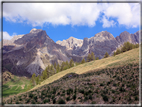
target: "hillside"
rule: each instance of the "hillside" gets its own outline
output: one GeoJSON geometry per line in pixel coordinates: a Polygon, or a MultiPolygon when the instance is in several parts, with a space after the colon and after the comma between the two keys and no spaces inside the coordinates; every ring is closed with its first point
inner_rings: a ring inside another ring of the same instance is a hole
{"type": "Polygon", "coordinates": [[[11,74],[10,72],[6,71],[3,73],[3,87],[2,88],[3,92],[2,90],[3,97],[6,97],[10,95],[16,94],[27,91],[28,90],[32,88],[33,87],[30,82],[30,79],[26,77],[19,77],[11,74]]]}
{"type": "Polygon", "coordinates": [[[68,104],[79,103],[87,103],[85,104],[94,103],[116,103],[114,104],[119,103],[119,104],[124,103],[138,103],[138,91],[139,59],[139,49],[137,48],[121,54],[107,58],[90,62],[83,64],[58,73],[50,77],[39,85],[38,85],[32,89],[32,91],[25,93],[17,95],[18,97],[15,96],[15,98],[10,100],[8,100],[4,103],[10,103],[12,100],[12,103],[60,103],[60,100],[61,100],[62,104],[64,102],[68,104]],[[119,96],[118,97],[114,98],[111,97],[112,93],[114,97],[115,96],[119,96]],[[27,97],[27,100],[23,99],[26,95],[27,97]],[[129,82],[133,80],[133,83],[129,82]],[[106,92],[105,90],[110,90],[106,92]],[[86,94],[88,93],[93,93],[91,94],[86,94]],[[63,99],[58,99],[60,97],[63,99]],[[32,100],[28,100],[29,99],[31,99],[32,97],[32,100]],[[81,90],[83,89],[84,91],[81,90]],[[133,97],[128,97],[131,96],[133,97]],[[91,100],[94,99],[96,100],[91,100]]]}
{"type": "Polygon", "coordinates": [[[114,58],[114,56],[107,58],[99,60],[92,61],[87,63],[83,64],[77,66],[66,70],[56,74],[50,77],[46,80],[41,83],[41,85],[38,85],[31,90],[38,88],[37,87],[43,86],[42,85],[50,83],[60,78],[69,73],[83,74],[84,73],[91,70],[100,69],[108,67],[113,67],[126,64],[127,63],[138,62],[139,60],[139,49],[137,48],[121,54],[120,55],[116,55],[114,58]]]}

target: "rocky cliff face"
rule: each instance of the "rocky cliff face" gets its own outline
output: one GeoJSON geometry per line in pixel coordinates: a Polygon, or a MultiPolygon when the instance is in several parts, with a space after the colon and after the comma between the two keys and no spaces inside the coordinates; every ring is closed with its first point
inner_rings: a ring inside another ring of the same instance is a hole
{"type": "Polygon", "coordinates": [[[135,34],[130,34],[126,31],[121,33],[120,35],[115,38],[114,38],[112,34],[106,31],[98,32],[100,33],[95,34],[95,36],[90,38],[84,38],[84,40],[81,40],[71,37],[67,40],[59,41],[56,43],[48,36],[44,30],[38,29],[33,29],[27,34],[15,37],[13,37],[12,41],[11,39],[9,45],[5,45],[1,48],[3,49],[2,70],[5,71],[7,70],[16,75],[27,76],[31,76],[34,72],[36,75],[41,74],[41,73],[48,65],[52,64],[56,63],[54,62],[61,64],[63,60],[64,61],[70,61],[71,57],[75,62],[80,62],[84,56],[85,59],[88,55],[88,53],[94,52],[95,56],[101,58],[103,58],[105,53],[107,52],[111,55],[119,46],[128,41],[135,44],[135,43],[139,43],[139,32],[133,33],[135,34]]]}
{"type": "Polygon", "coordinates": [[[56,43],[62,46],[64,46],[68,49],[70,49],[74,50],[78,49],[82,46],[83,42],[83,40],[72,37],[69,38],[69,39],[61,41],[57,41],[56,43]]]}
{"type": "Polygon", "coordinates": [[[109,52],[107,53],[110,54],[118,47],[118,43],[114,37],[113,36],[113,35],[106,31],[102,31],[102,32],[96,34],[95,36],[88,39],[89,38],[84,38],[82,47],[78,50],[74,51],[73,52],[74,55],[78,55],[84,57],[88,55],[88,53],[94,52],[95,56],[100,57],[98,58],[102,58],[104,56],[105,52],[109,52]]]}
{"type": "Polygon", "coordinates": [[[119,45],[123,45],[125,41],[126,43],[127,41],[131,43],[135,44],[139,43],[139,31],[135,32],[137,33],[131,34],[129,32],[125,31],[123,32],[118,36],[117,35],[116,39],[119,44],[119,45]]]}
{"type": "Polygon", "coordinates": [[[57,44],[47,35],[45,31],[38,29],[39,30],[33,29],[35,30],[31,30],[31,32],[14,41],[14,44],[20,45],[18,47],[11,45],[3,47],[3,68],[6,69],[7,69],[16,75],[26,75],[27,77],[26,73],[31,74],[36,73],[36,75],[41,74],[41,73],[45,68],[48,65],[55,62],[57,63],[61,63],[63,61],[68,61],[71,59],[67,57],[67,55],[66,48],[57,44]]]}

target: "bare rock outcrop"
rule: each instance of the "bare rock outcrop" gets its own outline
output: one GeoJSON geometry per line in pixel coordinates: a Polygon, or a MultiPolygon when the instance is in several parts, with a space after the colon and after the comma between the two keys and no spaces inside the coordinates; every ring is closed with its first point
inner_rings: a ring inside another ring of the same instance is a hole
{"type": "Polygon", "coordinates": [[[119,44],[119,45],[123,45],[125,41],[126,42],[129,42],[135,44],[139,43],[139,31],[135,32],[137,33],[131,34],[129,32],[125,31],[123,32],[118,36],[117,35],[116,39],[119,44]]]}
{"type": "Polygon", "coordinates": [[[100,57],[98,58],[102,58],[104,56],[105,52],[109,52],[107,53],[110,54],[112,53],[112,51],[116,50],[117,46],[118,48],[118,43],[114,37],[113,36],[113,35],[106,31],[102,31],[102,32],[96,34],[95,36],[88,39],[89,38],[84,38],[83,44],[81,48],[78,50],[73,52],[73,54],[78,55],[84,57],[88,55],[88,53],[94,52],[95,56],[100,57]]]}
{"type": "Polygon", "coordinates": [[[56,43],[62,46],[64,46],[68,49],[73,49],[73,50],[77,49],[82,46],[83,42],[83,40],[72,37],[69,38],[69,39],[61,41],[57,41],[56,43]]]}

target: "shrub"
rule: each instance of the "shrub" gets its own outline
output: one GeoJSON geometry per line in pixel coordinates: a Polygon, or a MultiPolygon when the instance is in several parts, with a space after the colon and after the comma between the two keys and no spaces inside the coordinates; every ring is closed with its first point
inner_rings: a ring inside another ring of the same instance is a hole
{"type": "Polygon", "coordinates": [[[115,90],[112,90],[112,93],[115,93],[115,90]]]}
{"type": "Polygon", "coordinates": [[[33,98],[34,95],[31,93],[29,95],[30,98],[33,98]]]}
{"type": "Polygon", "coordinates": [[[19,104],[18,100],[17,102],[16,100],[16,104],[19,104]]]}
{"type": "Polygon", "coordinates": [[[35,104],[35,101],[33,100],[30,102],[33,104],[35,104]]]}
{"type": "Polygon", "coordinates": [[[76,95],[74,93],[73,97],[74,101],[76,99],[76,95]]]}
{"type": "Polygon", "coordinates": [[[63,90],[62,93],[65,93],[65,90],[63,90]]]}
{"type": "Polygon", "coordinates": [[[80,89],[79,92],[83,94],[84,94],[84,89],[80,89]]]}
{"type": "Polygon", "coordinates": [[[69,94],[73,93],[73,89],[69,88],[67,91],[67,95],[71,95],[69,94]]]}
{"type": "Polygon", "coordinates": [[[100,86],[104,86],[104,84],[102,83],[100,83],[100,86]]]}
{"type": "Polygon", "coordinates": [[[138,97],[136,95],[135,98],[136,102],[138,99],[138,97]]]}
{"type": "Polygon", "coordinates": [[[125,89],[121,87],[119,90],[119,91],[124,92],[125,92],[125,89]]]}
{"type": "Polygon", "coordinates": [[[113,83],[113,86],[116,86],[116,83],[113,83]]]}
{"type": "Polygon", "coordinates": [[[63,94],[62,92],[61,96],[65,96],[64,92],[63,94]]]}
{"type": "Polygon", "coordinates": [[[37,96],[35,96],[34,99],[37,100],[37,96]]]}
{"type": "Polygon", "coordinates": [[[69,101],[70,99],[70,97],[67,97],[66,100],[69,101]]]}
{"type": "Polygon", "coordinates": [[[107,85],[111,84],[110,83],[110,82],[111,81],[107,82],[107,85]]]}
{"type": "Polygon", "coordinates": [[[42,102],[44,102],[44,104],[50,102],[50,99],[46,99],[42,102]]]}
{"type": "Polygon", "coordinates": [[[52,101],[55,97],[55,95],[52,95],[52,101]]]}
{"type": "Polygon", "coordinates": [[[88,97],[86,95],[84,101],[88,100],[88,97]]]}
{"type": "Polygon", "coordinates": [[[92,95],[89,95],[89,99],[92,100],[92,95]]]}
{"type": "Polygon", "coordinates": [[[60,95],[60,92],[58,92],[57,95],[60,95]]]}
{"type": "Polygon", "coordinates": [[[108,101],[108,97],[105,95],[102,96],[104,101],[108,101]]]}
{"type": "Polygon", "coordinates": [[[96,102],[94,101],[92,101],[92,104],[96,104],[96,102]]]}
{"type": "Polygon", "coordinates": [[[60,98],[58,101],[58,104],[65,104],[65,101],[64,100],[60,98]]]}
{"type": "Polygon", "coordinates": [[[56,98],[53,99],[53,104],[57,103],[56,102],[56,98]]]}
{"type": "Polygon", "coordinates": [[[26,103],[29,103],[30,101],[30,99],[27,99],[26,103]]]}
{"type": "Polygon", "coordinates": [[[46,96],[49,98],[52,96],[50,94],[46,96]]]}

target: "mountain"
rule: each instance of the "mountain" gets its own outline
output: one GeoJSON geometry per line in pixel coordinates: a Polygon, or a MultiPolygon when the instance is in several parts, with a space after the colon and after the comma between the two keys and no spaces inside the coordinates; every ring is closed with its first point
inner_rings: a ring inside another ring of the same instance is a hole
{"type": "Polygon", "coordinates": [[[68,49],[72,49],[73,50],[78,49],[82,46],[83,42],[83,40],[72,37],[69,38],[69,39],[61,41],[57,41],[56,43],[62,46],[64,46],[68,49]]]}
{"type": "Polygon", "coordinates": [[[88,55],[88,53],[94,52],[95,56],[100,57],[98,58],[102,58],[107,51],[109,55],[110,54],[118,47],[118,44],[116,40],[113,36],[113,35],[106,31],[104,31],[97,33],[94,37],[88,38],[84,38],[82,47],[80,49],[73,51],[73,54],[78,55],[84,57],[88,55]]]}
{"type": "Polygon", "coordinates": [[[116,39],[119,44],[119,45],[123,45],[123,43],[128,41],[129,42],[135,44],[139,43],[139,31],[135,32],[137,33],[131,34],[129,32],[125,31],[123,32],[118,36],[117,35],[116,39]]]}
{"type": "Polygon", "coordinates": [[[66,47],[60,46],[60,45],[55,43],[46,33],[44,30],[38,29],[33,29],[29,32],[31,33],[26,34],[20,38],[14,41],[14,45],[15,44],[19,46],[8,45],[3,47],[3,70],[7,70],[6,69],[12,72],[13,74],[18,75],[24,75],[26,76],[31,75],[34,73],[36,73],[36,75],[41,74],[41,73],[46,67],[47,66],[56,62],[60,64],[63,61],[68,61],[72,58],[67,57],[66,47]],[[12,49],[7,49],[8,47],[12,49]]]}
{"type": "Polygon", "coordinates": [[[105,53],[108,52],[109,56],[110,55],[121,45],[125,42],[128,41],[135,44],[135,43],[139,43],[139,32],[133,33],[135,34],[130,34],[126,31],[121,33],[120,35],[115,38],[112,34],[106,31],[103,31],[96,34],[93,37],[89,38],[84,38],[84,40],[77,39],[73,37],[70,37],[69,39],[61,41],[57,41],[56,43],[48,36],[44,30],[40,29],[33,29],[27,34],[23,35],[14,37],[6,43],[6,41],[4,44],[2,48],[3,52],[3,57],[2,61],[3,61],[2,65],[3,69],[2,71],[10,71],[12,74],[20,76],[29,76],[29,77],[34,73],[37,75],[42,73],[42,72],[48,65],[52,64],[56,63],[55,62],[60,64],[64,61],[70,61],[70,59],[72,59],[76,62],[80,62],[83,58],[87,59],[88,53],[94,52],[95,56],[101,58],[103,58],[105,53]]]}

